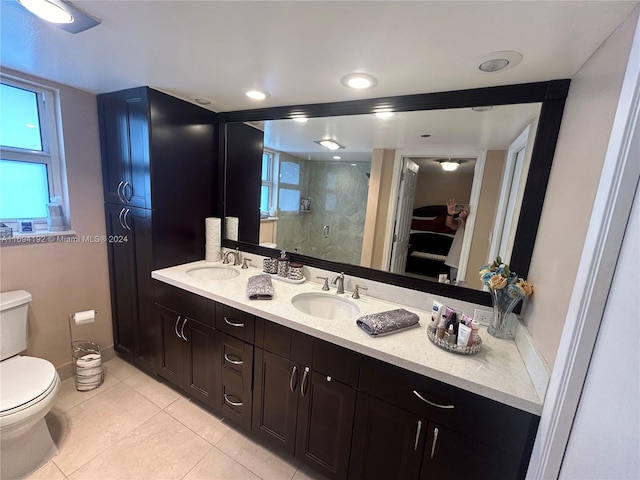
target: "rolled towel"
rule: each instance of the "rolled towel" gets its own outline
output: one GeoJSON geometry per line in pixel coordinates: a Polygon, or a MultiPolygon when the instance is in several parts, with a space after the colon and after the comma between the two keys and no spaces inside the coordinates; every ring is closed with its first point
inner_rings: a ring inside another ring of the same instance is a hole
{"type": "Polygon", "coordinates": [[[274,290],[272,284],[271,276],[267,274],[261,274],[259,275],[253,276],[248,279],[247,290],[247,295],[250,300],[271,300],[274,294],[274,290]]]}
{"type": "Polygon", "coordinates": [[[378,336],[395,332],[399,330],[414,326],[419,323],[419,318],[416,314],[401,308],[397,309],[363,316],[356,320],[357,325],[367,333],[372,336],[378,336]]]}

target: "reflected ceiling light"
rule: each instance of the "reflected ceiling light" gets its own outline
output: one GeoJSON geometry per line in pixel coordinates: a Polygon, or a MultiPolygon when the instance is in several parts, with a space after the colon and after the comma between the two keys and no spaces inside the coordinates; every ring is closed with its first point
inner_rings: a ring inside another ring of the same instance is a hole
{"type": "Polygon", "coordinates": [[[201,105],[209,105],[213,102],[212,101],[206,98],[195,98],[195,102],[201,105]]]}
{"type": "Polygon", "coordinates": [[[431,137],[431,134],[421,134],[420,137],[424,138],[428,138],[431,137]]]}
{"type": "Polygon", "coordinates": [[[351,163],[350,166],[356,167],[358,165],[355,163],[351,163]]]}
{"type": "Polygon", "coordinates": [[[375,116],[381,119],[387,119],[395,116],[397,113],[390,110],[381,110],[377,112],[375,112],[375,116]]]}
{"type": "Polygon", "coordinates": [[[490,105],[485,105],[487,106],[477,106],[471,107],[472,111],[479,112],[483,112],[492,110],[494,107],[490,105]]]}
{"type": "Polygon", "coordinates": [[[521,53],[514,51],[496,51],[498,52],[493,52],[479,59],[477,64],[480,71],[487,73],[493,73],[506,71],[516,66],[521,63],[523,56],[521,53]]]}
{"type": "Polygon", "coordinates": [[[314,141],[314,142],[330,150],[334,150],[342,149],[346,148],[335,141],[336,140],[330,139],[322,139],[324,140],[314,141]]]}
{"type": "Polygon", "coordinates": [[[460,161],[453,161],[450,159],[447,160],[439,162],[443,170],[448,171],[454,171],[459,167],[462,162],[460,161]]]}
{"type": "Polygon", "coordinates": [[[86,13],[72,4],[62,0],[17,0],[19,4],[32,13],[40,18],[61,28],[71,33],[78,33],[100,24],[100,20],[86,13]]]}
{"type": "Polygon", "coordinates": [[[266,92],[258,90],[250,90],[246,92],[246,96],[254,100],[264,100],[266,99],[268,95],[266,92]]]}
{"type": "Polygon", "coordinates": [[[341,156],[336,155],[332,157],[334,160],[341,160],[342,158],[341,156]]]}
{"type": "Polygon", "coordinates": [[[368,74],[362,73],[352,73],[342,77],[341,82],[344,86],[349,88],[361,90],[371,88],[376,86],[378,82],[374,76],[368,74]]]}
{"type": "Polygon", "coordinates": [[[307,123],[308,120],[309,119],[303,116],[295,116],[294,115],[293,120],[299,123],[307,123]]]}

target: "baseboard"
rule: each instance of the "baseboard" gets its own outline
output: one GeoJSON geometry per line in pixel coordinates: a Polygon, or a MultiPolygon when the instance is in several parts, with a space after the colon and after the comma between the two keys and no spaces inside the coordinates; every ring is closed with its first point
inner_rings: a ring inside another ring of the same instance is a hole
{"type": "MultiPolygon", "coordinates": [[[[63,365],[56,368],[56,369],[61,380],[64,380],[73,377],[75,372],[74,371],[73,364],[71,361],[68,363],[63,365]]],[[[110,360],[116,356],[113,346],[109,346],[101,349],[102,363],[110,360]]]]}
{"type": "Polygon", "coordinates": [[[543,402],[548,388],[551,372],[545,361],[538,351],[527,329],[516,316],[514,338],[516,344],[539,398],[543,402]]]}

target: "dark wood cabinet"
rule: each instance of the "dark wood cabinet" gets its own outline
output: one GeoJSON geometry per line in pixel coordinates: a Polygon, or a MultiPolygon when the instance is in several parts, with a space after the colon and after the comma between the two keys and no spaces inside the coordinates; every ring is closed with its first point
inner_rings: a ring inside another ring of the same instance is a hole
{"type": "Polygon", "coordinates": [[[151,373],[157,372],[160,340],[159,323],[155,321],[152,270],[204,258],[204,222],[206,217],[218,213],[216,188],[218,175],[218,137],[217,114],[148,87],[140,87],[122,91],[98,95],[98,106],[105,206],[107,214],[107,228],[115,349],[126,359],[151,373]],[[117,243],[122,235],[128,235],[128,246],[117,243]]]}
{"type": "Polygon", "coordinates": [[[253,345],[220,332],[221,342],[220,358],[216,363],[220,365],[222,370],[221,385],[221,390],[219,398],[219,407],[222,413],[226,418],[248,430],[251,430],[253,362],[253,345]]]}
{"type": "Polygon", "coordinates": [[[156,305],[156,318],[162,332],[160,363],[158,374],[202,402],[214,408],[219,411],[218,399],[220,395],[220,380],[221,376],[219,359],[221,346],[220,334],[212,328],[197,321],[160,305],[156,305]]]}

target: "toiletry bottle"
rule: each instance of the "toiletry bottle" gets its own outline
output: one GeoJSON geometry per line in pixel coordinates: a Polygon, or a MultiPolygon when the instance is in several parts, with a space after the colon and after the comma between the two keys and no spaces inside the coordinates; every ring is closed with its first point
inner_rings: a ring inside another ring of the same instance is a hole
{"type": "Polygon", "coordinates": [[[456,340],[456,336],[454,330],[454,328],[452,324],[450,324],[447,331],[444,336],[444,339],[446,343],[453,345],[455,345],[456,340]]]}
{"type": "Polygon", "coordinates": [[[477,343],[479,328],[479,324],[478,322],[474,320],[471,324],[472,332],[470,337],[470,341],[469,345],[473,345],[473,344],[477,343]]]}
{"type": "Polygon", "coordinates": [[[429,327],[433,329],[437,329],[443,312],[443,304],[439,302],[434,300],[432,308],[431,322],[429,327]]]}
{"type": "Polygon", "coordinates": [[[446,329],[446,316],[442,315],[439,322],[437,329],[437,338],[439,339],[443,339],[445,335],[446,329]]]}

